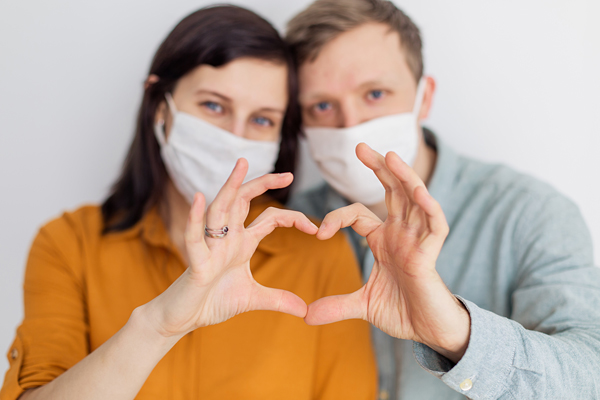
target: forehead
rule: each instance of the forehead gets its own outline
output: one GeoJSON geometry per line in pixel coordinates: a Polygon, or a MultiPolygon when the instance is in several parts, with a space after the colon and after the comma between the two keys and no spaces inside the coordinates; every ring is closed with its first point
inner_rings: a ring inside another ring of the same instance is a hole
{"type": "Polygon", "coordinates": [[[239,58],[219,67],[215,67],[208,65],[200,65],[179,80],[176,87],[191,94],[201,90],[217,92],[226,96],[235,101],[255,102],[257,106],[266,107],[281,108],[281,103],[287,103],[287,81],[288,77],[286,64],[276,63],[264,60],[249,58],[239,58]]]}
{"type": "Polygon", "coordinates": [[[341,34],[323,46],[315,60],[305,62],[300,68],[300,79],[301,97],[305,99],[317,93],[337,94],[358,88],[362,84],[372,81],[383,81],[393,83],[399,82],[407,78],[411,80],[411,73],[401,46],[399,33],[390,30],[389,25],[378,23],[368,23],[341,34]]]}

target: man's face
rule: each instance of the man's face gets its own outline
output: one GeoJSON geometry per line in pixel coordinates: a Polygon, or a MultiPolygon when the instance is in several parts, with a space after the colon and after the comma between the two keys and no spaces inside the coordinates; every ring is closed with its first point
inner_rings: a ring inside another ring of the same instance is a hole
{"type": "Polygon", "coordinates": [[[416,97],[417,83],[410,70],[400,43],[400,38],[397,32],[391,31],[388,25],[377,23],[368,23],[360,26],[338,36],[323,47],[314,61],[307,61],[299,68],[300,80],[300,101],[302,108],[304,125],[308,127],[350,127],[378,117],[412,111],[416,97]]]}

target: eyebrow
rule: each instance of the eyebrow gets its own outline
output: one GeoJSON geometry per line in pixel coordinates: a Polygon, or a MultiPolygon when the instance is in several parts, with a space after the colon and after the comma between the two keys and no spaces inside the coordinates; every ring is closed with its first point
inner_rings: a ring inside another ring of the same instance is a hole
{"type": "MultiPolygon", "coordinates": [[[[390,86],[392,83],[388,80],[376,79],[374,80],[366,81],[355,87],[353,90],[359,90],[367,87],[380,86],[390,86]]],[[[316,100],[320,100],[329,98],[330,96],[328,93],[318,92],[305,97],[301,96],[300,99],[301,101],[312,102],[316,100]]]]}
{"type": "Polygon", "coordinates": [[[228,102],[232,102],[232,100],[228,97],[224,95],[214,91],[202,89],[200,89],[196,91],[196,94],[210,94],[220,98],[228,102]]]}
{"type": "MultiPolygon", "coordinates": [[[[220,98],[225,101],[231,103],[233,102],[232,99],[220,93],[214,91],[202,89],[200,89],[195,93],[198,94],[210,94],[220,98]]],[[[272,112],[283,114],[285,114],[285,110],[282,110],[277,108],[265,107],[264,107],[259,109],[259,111],[272,112]]]]}
{"type": "Polygon", "coordinates": [[[390,84],[390,82],[385,80],[377,79],[379,80],[373,80],[365,82],[358,86],[358,88],[362,88],[372,86],[378,86],[382,85],[385,86],[389,86],[390,84]]]}

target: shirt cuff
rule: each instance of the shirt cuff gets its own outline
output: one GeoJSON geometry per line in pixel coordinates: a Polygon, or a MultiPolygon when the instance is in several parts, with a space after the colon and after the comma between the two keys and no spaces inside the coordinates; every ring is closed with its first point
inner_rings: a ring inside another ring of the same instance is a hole
{"type": "Polygon", "coordinates": [[[456,296],[465,306],[470,314],[471,322],[470,338],[467,350],[461,360],[455,365],[448,359],[425,345],[417,342],[413,343],[413,353],[418,363],[427,371],[440,379],[448,386],[454,390],[472,399],[496,399],[502,396],[508,389],[506,385],[514,368],[513,363],[518,341],[518,334],[515,330],[510,320],[480,308],[473,303],[456,296]]]}

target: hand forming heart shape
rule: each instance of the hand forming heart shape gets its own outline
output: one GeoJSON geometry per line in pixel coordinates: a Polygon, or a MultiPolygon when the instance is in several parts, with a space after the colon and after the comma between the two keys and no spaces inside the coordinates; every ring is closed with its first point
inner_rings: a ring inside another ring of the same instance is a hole
{"type": "Polygon", "coordinates": [[[274,310],[305,318],[307,324],[320,325],[353,318],[364,319],[390,335],[424,343],[453,360],[459,360],[466,349],[470,330],[470,316],[457,298],[450,293],[435,269],[436,261],[448,232],[448,227],[441,206],[430,196],[419,176],[392,151],[385,158],[364,144],[357,145],[357,157],[375,173],[385,188],[388,216],[384,222],[361,204],[354,204],[328,213],[319,229],[302,213],[270,207],[245,229],[243,224],[248,214],[251,200],[269,190],[288,186],[293,178],[291,174],[272,174],[261,177],[242,185],[248,166],[244,159],[239,160],[230,177],[204,215],[204,197],[197,193],[191,209],[186,232],[186,246],[191,265],[171,287],[147,305],[156,330],[166,337],[181,336],[199,327],[220,323],[240,313],[255,310],[274,310]],[[255,281],[250,270],[250,260],[260,241],[277,227],[293,227],[323,240],[331,238],[339,229],[350,226],[367,239],[375,260],[369,280],[362,288],[351,294],[321,298],[308,306],[292,292],[264,287],[255,281]],[[227,239],[205,237],[205,224],[213,229],[228,226],[227,239]]]}
{"type": "Polygon", "coordinates": [[[250,210],[250,201],[268,190],[287,187],[294,177],[290,173],[265,175],[242,185],[248,166],[246,159],[239,159],[229,178],[205,213],[205,202],[202,194],[197,193],[190,211],[185,236],[185,242],[190,264],[186,271],[164,292],[147,304],[145,311],[157,332],[166,337],[182,336],[200,327],[223,322],[240,313],[256,310],[270,310],[283,312],[302,318],[306,316],[308,306],[300,297],[288,291],[264,287],[255,281],[250,270],[250,260],[260,241],[277,227],[294,227],[308,234],[315,234],[318,229],[303,213],[283,209],[269,208],[260,215],[245,229],[244,222],[250,210]],[[225,238],[213,238],[205,236],[205,226],[217,229],[229,227],[225,238]]]}

